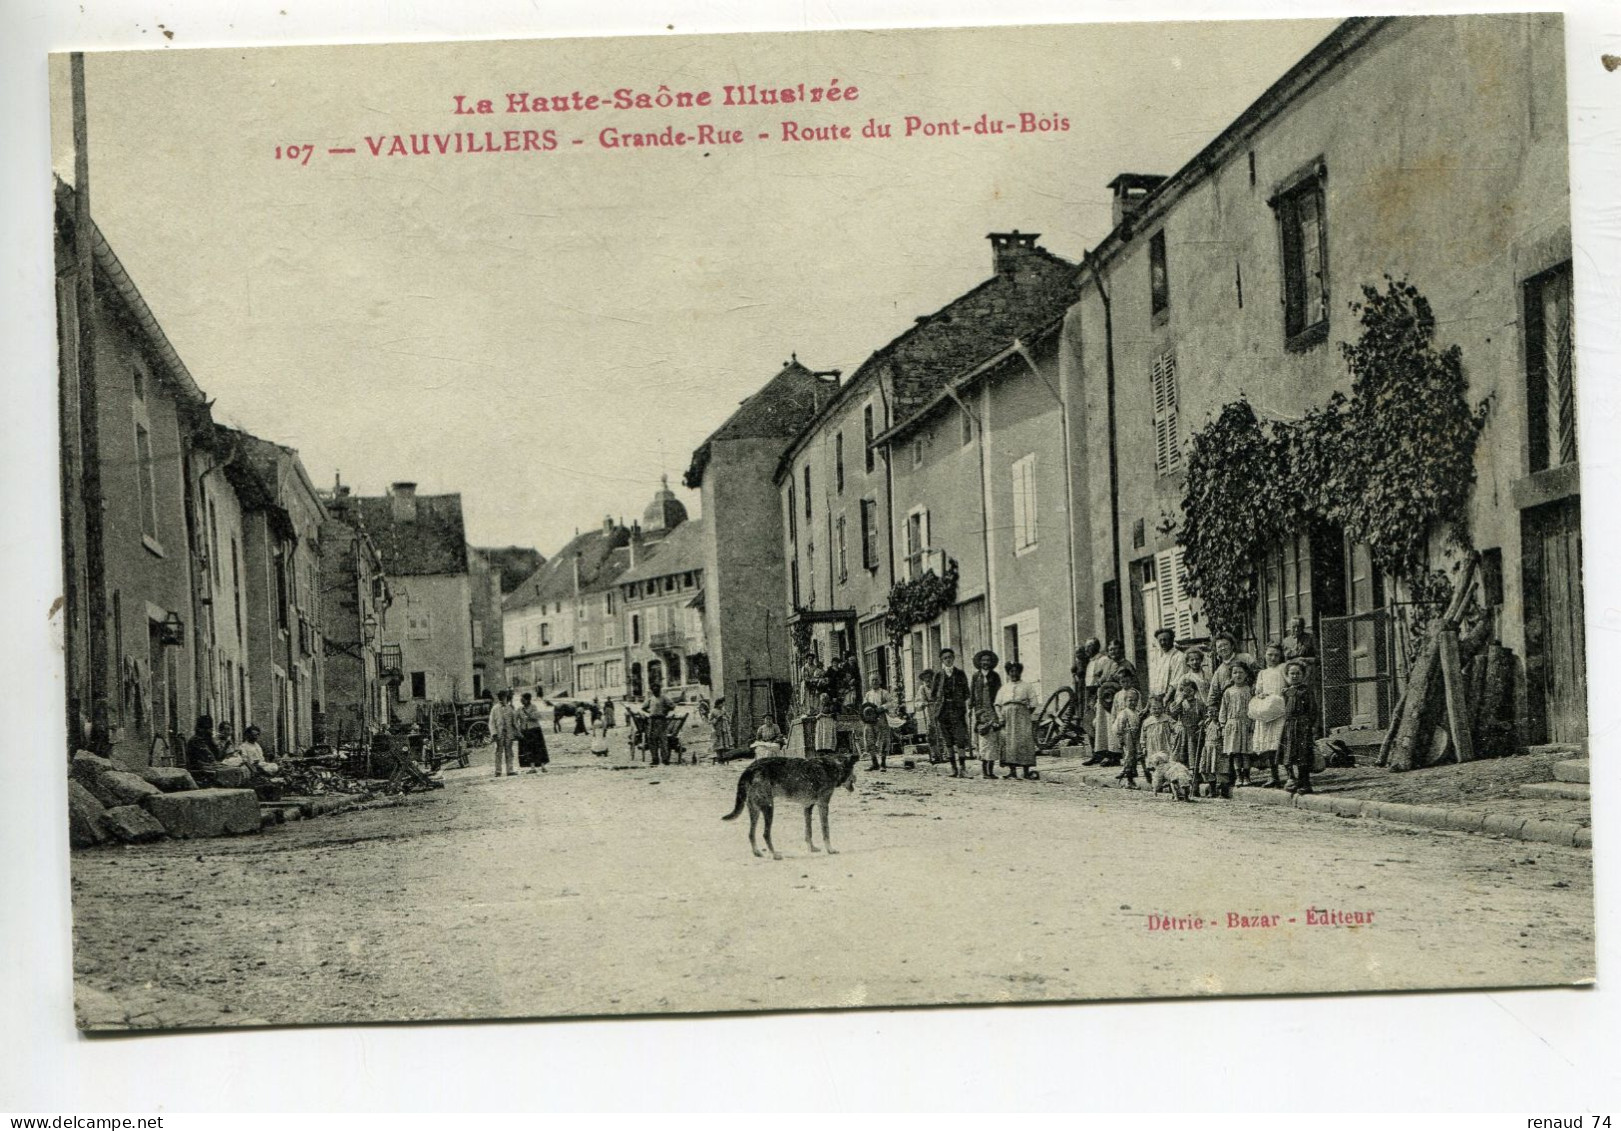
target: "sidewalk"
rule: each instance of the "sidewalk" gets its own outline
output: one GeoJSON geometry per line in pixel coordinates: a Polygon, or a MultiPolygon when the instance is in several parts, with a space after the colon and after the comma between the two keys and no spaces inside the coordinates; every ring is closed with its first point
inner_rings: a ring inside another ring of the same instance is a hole
{"type": "MultiPolygon", "coordinates": [[[[1281,805],[1347,818],[1370,818],[1436,829],[1480,833],[1582,848],[1592,847],[1589,801],[1525,796],[1521,786],[1555,781],[1554,764],[1572,759],[1568,752],[1549,752],[1393,773],[1370,763],[1313,774],[1314,793],[1298,797],[1283,790],[1254,786],[1236,789],[1231,804],[1281,805]]],[[[1084,767],[1075,759],[1042,766],[1043,777],[1060,782],[1073,782],[1093,787],[1123,789],[1117,769],[1084,767]]],[[[1254,771],[1257,783],[1267,778],[1265,769],[1254,771]]]]}

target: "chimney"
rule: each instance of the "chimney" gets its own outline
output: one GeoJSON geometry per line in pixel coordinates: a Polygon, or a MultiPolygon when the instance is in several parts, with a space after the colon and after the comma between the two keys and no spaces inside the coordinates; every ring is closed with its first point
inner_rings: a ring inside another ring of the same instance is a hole
{"type": "Polygon", "coordinates": [[[1123,173],[1107,184],[1113,193],[1112,216],[1113,227],[1118,227],[1136,213],[1146,198],[1168,178],[1162,175],[1123,173]]]}
{"type": "Polygon", "coordinates": [[[642,541],[642,532],[639,523],[631,528],[628,541],[629,567],[634,568],[637,561],[637,553],[642,541]]]}
{"type": "Polygon", "coordinates": [[[405,481],[391,483],[390,492],[394,520],[398,522],[414,522],[417,516],[416,483],[405,481]]]}
{"type": "Polygon", "coordinates": [[[614,528],[614,522],[612,516],[605,516],[603,523],[603,532],[605,536],[611,538],[614,528]]]}
{"type": "Polygon", "coordinates": [[[986,237],[992,242],[993,252],[993,264],[996,275],[1010,274],[1016,271],[1021,261],[1036,250],[1036,241],[1039,237],[1039,233],[1021,233],[1015,229],[1006,233],[991,233],[986,237]]]}

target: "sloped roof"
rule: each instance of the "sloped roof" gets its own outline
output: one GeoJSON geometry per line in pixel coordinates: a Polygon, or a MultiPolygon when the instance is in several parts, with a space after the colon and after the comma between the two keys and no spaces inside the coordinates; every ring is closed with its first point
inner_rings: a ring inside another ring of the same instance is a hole
{"type": "Polygon", "coordinates": [[[683,480],[685,487],[700,488],[714,442],[735,439],[779,438],[785,441],[792,439],[816,414],[819,407],[830,399],[838,386],[816,375],[794,358],[756,392],[743,400],[733,414],[696,449],[683,480]]]}
{"type": "Polygon", "coordinates": [[[477,547],[477,552],[483,555],[493,568],[499,572],[502,594],[510,593],[545,562],[545,557],[532,547],[508,546],[504,547],[477,547]]]}
{"type": "Polygon", "coordinates": [[[587,592],[610,585],[628,565],[628,553],[615,553],[628,544],[630,534],[627,528],[615,525],[611,527],[597,527],[578,534],[502,599],[503,612],[517,611],[539,604],[572,599],[575,595],[574,562],[577,554],[580,562],[580,592],[587,592]]]}
{"type": "Polygon", "coordinates": [[[393,496],[352,496],[354,512],[378,549],[385,573],[393,577],[464,574],[468,571],[467,546],[460,493],[439,495],[415,495],[415,519],[396,520],[393,496]]]}
{"type": "Polygon", "coordinates": [[[705,519],[700,518],[685,522],[669,533],[663,540],[638,549],[638,560],[635,566],[628,569],[617,578],[618,585],[704,568],[704,544],[705,519]]]}
{"type": "MultiPolygon", "coordinates": [[[[780,478],[794,455],[814,433],[818,424],[850,397],[862,392],[875,381],[887,377],[893,389],[890,428],[900,427],[926,409],[948,383],[1008,349],[1016,339],[1028,340],[1063,315],[1079,296],[1082,278],[1078,266],[1033,243],[1034,236],[1011,232],[1011,239],[1030,241],[1001,260],[1005,268],[931,314],[917,318],[909,329],[873,353],[840,388],[838,395],[823,406],[786,449],[776,475],[780,478]]],[[[1010,236],[993,232],[992,240],[1005,240],[1010,236]]]]}

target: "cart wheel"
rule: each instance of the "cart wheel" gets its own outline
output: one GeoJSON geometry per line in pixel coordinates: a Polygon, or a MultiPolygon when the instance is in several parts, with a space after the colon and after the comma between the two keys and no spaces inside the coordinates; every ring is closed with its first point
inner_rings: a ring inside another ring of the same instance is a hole
{"type": "Polygon", "coordinates": [[[466,735],[467,741],[474,745],[481,745],[491,741],[491,736],[487,724],[483,722],[475,722],[468,729],[466,735]]]}
{"type": "Polygon", "coordinates": [[[1074,691],[1067,686],[1055,690],[1036,716],[1036,743],[1038,750],[1048,750],[1056,746],[1067,732],[1069,717],[1075,702],[1074,691]]]}

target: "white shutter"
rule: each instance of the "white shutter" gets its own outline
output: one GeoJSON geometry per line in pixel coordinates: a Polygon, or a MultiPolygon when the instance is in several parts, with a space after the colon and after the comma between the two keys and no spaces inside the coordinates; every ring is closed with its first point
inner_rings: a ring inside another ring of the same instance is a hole
{"type": "Polygon", "coordinates": [[[1156,567],[1160,605],[1160,624],[1175,631],[1178,639],[1188,639],[1196,633],[1196,612],[1186,587],[1186,571],[1184,551],[1179,547],[1156,555],[1156,567]]]}
{"type": "Polygon", "coordinates": [[[1167,350],[1154,360],[1151,377],[1154,420],[1155,461],[1157,470],[1163,474],[1172,472],[1180,468],[1180,449],[1178,439],[1178,389],[1174,351],[1167,350]]]}
{"type": "Polygon", "coordinates": [[[1014,545],[1016,550],[1021,549],[1029,543],[1027,525],[1027,495],[1025,482],[1028,465],[1026,459],[1020,459],[1012,464],[1012,492],[1014,545]]]}
{"type": "Polygon", "coordinates": [[[1038,524],[1035,467],[1035,454],[1026,457],[1024,477],[1025,491],[1025,501],[1024,506],[1026,530],[1026,544],[1034,546],[1038,539],[1038,524]]]}

